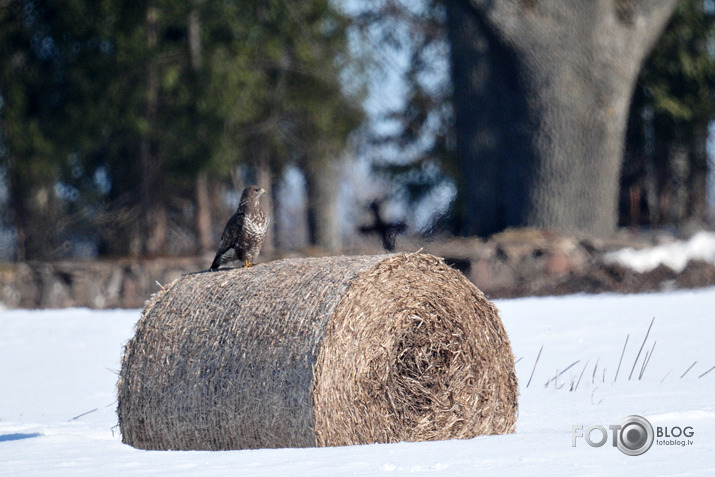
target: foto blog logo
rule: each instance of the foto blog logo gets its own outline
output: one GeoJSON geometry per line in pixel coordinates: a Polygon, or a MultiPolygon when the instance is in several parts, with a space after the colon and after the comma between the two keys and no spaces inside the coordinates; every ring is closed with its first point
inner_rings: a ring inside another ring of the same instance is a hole
{"type": "MultiPolygon", "coordinates": [[[[665,437],[669,439],[657,440],[657,445],[671,445],[684,446],[693,444],[692,440],[676,439],[680,437],[692,437],[694,433],[692,426],[682,427],[658,427],[655,432],[649,421],[641,416],[633,415],[624,418],[619,424],[607,426],[611,433],[611,439],[612,446],[617,448],[626,455],[633,456],[642,455],[650,449],[654,442],[656,434],[658,438],[665,437]]],[[[609,433],[603,425],[588,426],[584,431],[584,426],[575,424],[572,428],[572,447],[576,447],[578,438],[583,438],[590,447],[602,447],[609,439],[609,433]]]]}

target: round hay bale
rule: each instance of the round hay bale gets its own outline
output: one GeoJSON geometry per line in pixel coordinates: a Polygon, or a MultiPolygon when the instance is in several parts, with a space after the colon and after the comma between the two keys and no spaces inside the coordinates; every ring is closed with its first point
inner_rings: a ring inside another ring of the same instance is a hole
{"type": "Polygon", "coordinates": [[[183,276],[154,296],[144,309],[133,339],[126,346],[118,386],[118,413],[123,442],[142,449],[227,449],[324,446],[460,438],[514,432],[518,392],[511,346],[494,306],[470,281],[435,257],[425,254],[290,259],[239,269],[183,276]]]}

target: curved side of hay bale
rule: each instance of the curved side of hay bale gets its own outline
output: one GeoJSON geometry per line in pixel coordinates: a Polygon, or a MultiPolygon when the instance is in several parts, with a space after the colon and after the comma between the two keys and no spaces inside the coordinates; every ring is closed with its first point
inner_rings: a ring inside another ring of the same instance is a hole
{"type": "Polygon", "coordinates": [[[144,310],[133,339],[127,344],[118,385],[118,413],[123,442],[142,449],[223,449],[315,446],[311,392],[314,364],[324,329],[344,291],[357,273],[373,266],[385,257],[336,258],[283,260],[250,268],[201,273],[181,277],[155,296],[144,310]]]}
{"type": "Polygon", "coordinates": [[[123,442],[145,449],[227,449],[329,445],[471,437],[479,434],[512,432],[516,418],[517,388],[510,345],[495,309],[467,279],[428,254],[393,255],[282,260],[249,268],[184,276],[153,297],[144,310],[133,339],[127,344],[118,385],[118,413],[123,442]]]}
{"type": "Polygon", "coordinates": [[[444,264],[442,260],[425,254],[391,256],[355,278],[343,297],[327,327],[318,357],[313,398],[316,437],[319,445],[347,445],[378,442],[414,441],[473,437],[477,435],[509,433],[515,431],[518,389],[510,343],[493,304],[459,272],[444,264]]]}

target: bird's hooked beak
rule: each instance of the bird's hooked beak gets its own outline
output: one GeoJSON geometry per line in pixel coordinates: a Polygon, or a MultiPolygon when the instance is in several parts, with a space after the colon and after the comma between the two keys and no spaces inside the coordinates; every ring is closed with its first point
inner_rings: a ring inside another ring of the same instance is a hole
{"type": "Polygon", "coordinates": [[[266,192],[264,188],[261,188],[258,193],[258,197],[259,197],[265,193],[266,192]]]}

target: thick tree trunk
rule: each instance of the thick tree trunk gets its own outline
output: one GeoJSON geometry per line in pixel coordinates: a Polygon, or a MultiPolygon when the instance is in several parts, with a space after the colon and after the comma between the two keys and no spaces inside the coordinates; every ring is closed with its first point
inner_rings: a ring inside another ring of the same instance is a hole
{"type": "MultiPolygon", "coordinates": [[[[620,181],[619,208],[619,225],[629,226],[635,229],[647,220],[646,210],[643,210],[648,196],[648,176],[646,162],[645,122],[640,108],[632,104],[629,112],[624,149],[624,157],[620,181]]],[[[634,98],[633,103],[640,102],[634,98]]]]}
{"type": "Polygon", "coordinates": [[[526,211],[532,170],[536,162],[536,152],[532,146],[532,136],[535,125],[530,116],[515,52],[501,41],[465,1],[447,1],[448,31],[451,47],[451,57],[457,137],[462,175],[460,189],[464,196],[463,226],[465,234],[486,236],[511,226],[524,225],[527,216],[526,211]]]}
{"type": "Polygon", "coordinates": [[[322,151],[312,155],[303,169],[306,178],[307,198],[307,215],[309,238],[310,243],[330,251],[339,251],[342,246],[341,236],[337,210],[337,199],[339,190],[338,177],[338,164],[334,159],[327,156],[328,152],[322,151]]]}
{"type": "Polygon", "coordinates": [[[568,232],[610,234],[617,222],[618,185],[629,103],[640,66],[673,10],[677,0],[583,0],[568,2],[553,0],[524,1],[447,0],[448,31],[451,44],[458,145],[462,156],[466,210],[465,229],[466,234],[490,235],[508,226],[528,225],[568,232]]]}

